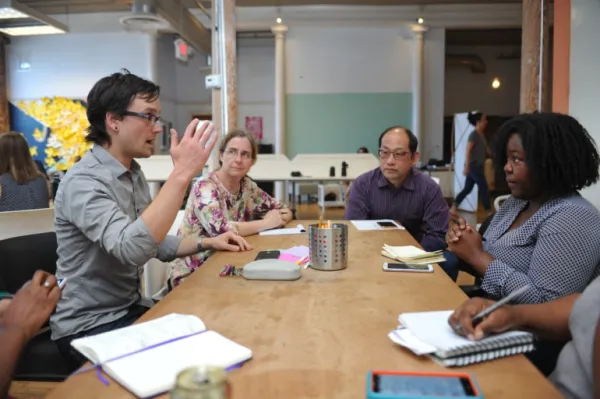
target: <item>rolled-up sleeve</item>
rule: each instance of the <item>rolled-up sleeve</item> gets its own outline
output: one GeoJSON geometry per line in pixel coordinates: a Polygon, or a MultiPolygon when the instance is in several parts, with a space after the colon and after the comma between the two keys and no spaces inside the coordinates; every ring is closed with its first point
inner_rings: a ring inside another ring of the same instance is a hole
{"type": "Polygon", "coordinates": [[[180,244],[184,237],[175,236],[171,235],[167,235],[158,247],[157,254],[158,259],[164,262],[169,262],[176,259],[177,250],[180,244]]]}
{"type": "MultiPolygon", "coordinates": [[[[140,266],[156,256],[159,247],[143,220],[139,218],[133,220],[123,212],[111,195],[111,190],[108,184],[94,175],[82,175],[75,179],[70,180],[65,187],[63,196],[65,204],[62,209],[64,217],[73,224],[92,242],[100,245],[102,249],[125,265],[140,266]]],[[[169,252],[172,241],[165,244],[169,249],[165,249],[165,254],[169,252]]]]}

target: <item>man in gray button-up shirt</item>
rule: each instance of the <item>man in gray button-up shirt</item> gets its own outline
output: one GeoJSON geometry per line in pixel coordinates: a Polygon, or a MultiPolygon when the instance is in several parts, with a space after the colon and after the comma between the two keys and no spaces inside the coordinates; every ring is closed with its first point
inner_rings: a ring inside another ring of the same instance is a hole
{"type": "Polygon", "coordinates": [[[73,339],[130,325],[153,304],[152,300],[142,297],[140,290],[139,270],[149,259],[156,257],[164,261],[193,254],[205,249],[226,250],[242,250],[251,249],[242,238],[229,233],[213,238],[166,236],[183,201],[186,190],[194,176],[201,172],[216,141],[212,126],[207,123],[197,129],[198,121],[191,122],[181,140],[172,130],[171,154],[175,168],[155,200],[151,202],[148,186],[139,165],[133,159],[151,156],[157,134],[162,133],[158,85],[126,72],[118,73],[102,79],[89,92],[87,113],[90,124],[87,140],[95,143],[92,149],[74,166],[69,170],[59,187],[55,202],[55,226],[58,244],[57,275],[68,279],[56,310],[50,321],[52,336],[62,354],[76,365],[85,360],[69,345],[73,339]]]}

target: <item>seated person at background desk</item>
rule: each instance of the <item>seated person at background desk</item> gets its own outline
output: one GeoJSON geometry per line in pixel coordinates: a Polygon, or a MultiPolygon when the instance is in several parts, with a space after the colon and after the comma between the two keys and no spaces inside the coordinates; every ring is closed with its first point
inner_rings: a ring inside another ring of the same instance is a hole
{"type": "Polygon", "coordinates": [[[456,266],[483,277],[481,288],[491,299],[499,299],[528,284],[533,287],[516,299],[520,303],[542,303],[582,291],[600,272],[600,212],[577,192],[598,181],[600,160],[594,141],[580,124],[571,116],[549,113],[519,115],[505,123],[498,133],[495,161],[497,170],[503,166],[512,196],[505,201],[493,218],[483,238],[461,218],[449,230],[447,237],[448,247],[460,260],[456,266]]]}
{"type": "Polygon", "coordinates": [[[549,379],[567,399],[583,399],[600,398],[600,278],[596,278],[581,294],[573,294],[544,304],[526,305],[505,305],[492,312],[474,328],[472,319],[478,313],[495,303],[487,299],[477,298],[467,301],[453,313],[449,320],[449,325],[459,333],[468,335],[472,340],[479,340],[490,334],[513,330],[523,330],[533,332],[538,338],[563,343],[567,343],[560,353],[555,368],[549,379]]]}
{"type": "MultiPolygon", "coordinates": [[[[265,230],[282,227],[292,219],[291,210],[259,188],[256,183],[247,176],[248,172],[257,159],[258,145],[251,134],[242,130],[235,130],[230,132],[222,139],[219,150],[219,162],[221,166],[218,170],[198,179],[191,189],[185,210],[185,214],[177,234],[184,237],[190,235],[213,237],[226,232],[232,232],[241,236],[249,236],[265,230]]],[[[170,283],[172,287],[177,286],[206,261],[213,251],[208,250],[172,262],[170,283]]]]}
{"type": "Polygon", "coordinates": [[[379,139],[379,151],[380,167],[358,177],[351,186],[345,214],[345,220],[365,220],[388,219],[398,220],[426,251],[442,250],[446,247],[445,237],[449,221],[448,206],[438,184],[428,176],[416,170],[414,166],[420,158],[417,151],[418,141],[412,132],[406,128],[397,126],[384,130],[379,139]]]}
{"type": "Polygon", "coordinates": [[[39,171],[31,157],[28,144],[24,137],[16,133],[0,134],[0,212],[39,209],[49,207],[50,189],[46,176],[39,171]]]}
{"type": "Polygon", "coordinates": [[[173,163],[173,171],[155,199],[151,202],[148,185],[138,163],[133,158],[150,158],[156,137],[163,130],[160,116],[159,87],[153,83],[127,72],[114,74],[97,82],[88,95],[87,115],[90,125],[86,140],[94,143],[92,149],[68,171],[58,190],[55,205],[55,228],[58,246],[57,275],[68,280],[56,309],[50,320],[52,335],[61,353],[74,365],[80,364],[85,360],[70,344],[73,339],[113,330],[132,324],[153,304],[152,299],[141,297],[139,271],[151,257],[168,262],[178,256],[187,256],[206,249],[239,250],[245,249],[247,245],[242,238],[230,233],[213,238],[167,236],[192,179],[202,170],[217,139],[212,126],[205,122],[197,131],[198,120],[191,121],[180,141],[176,131],[172,130],[170,152],[173,163]]]}

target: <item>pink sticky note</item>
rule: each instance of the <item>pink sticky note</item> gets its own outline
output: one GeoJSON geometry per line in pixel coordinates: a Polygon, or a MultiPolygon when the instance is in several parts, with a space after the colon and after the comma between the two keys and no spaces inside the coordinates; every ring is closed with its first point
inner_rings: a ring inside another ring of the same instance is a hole
{"type": "Polygon", "coordinates": [[[279,259],[282,260],[291,262],[296,263],[300,258],[290,254],[284,254],[286,253],[279,255],[279,259]]]}

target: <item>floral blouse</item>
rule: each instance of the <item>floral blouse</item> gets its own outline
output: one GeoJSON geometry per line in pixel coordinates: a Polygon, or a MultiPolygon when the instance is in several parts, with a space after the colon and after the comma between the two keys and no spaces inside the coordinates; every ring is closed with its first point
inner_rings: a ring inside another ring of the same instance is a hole
{"type": "MultiPolygon", "coordinates": [[[[192,188],[186,206],[185,213],[177,234],[182,237],[191,236],[197,236],[214,237],[229,231],[237,232],[237,222],[247,222],[260,219],[271,210],[285,208],[284,204],[276,200],[258,187],[256,183],[246,176],[242,179],[239,193],[235,195],[230,194],[220,181],[215,172],[211,172],[197,181],[192,188]]],[[[170,276],[173,286],[177,286],[194,271],[199,268],[214,251],[207,250],[185,258],[178,258],[170,264],[170,276]]]]}

